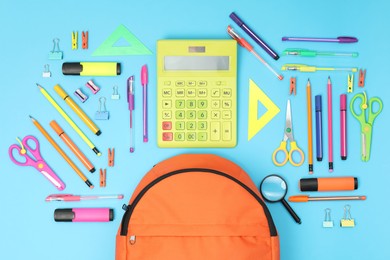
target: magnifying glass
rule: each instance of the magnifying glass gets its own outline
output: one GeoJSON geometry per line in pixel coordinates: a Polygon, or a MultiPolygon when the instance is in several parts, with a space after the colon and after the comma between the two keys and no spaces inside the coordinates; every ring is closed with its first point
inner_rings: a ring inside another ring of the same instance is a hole
{"type": "Polygon", "coordinates": [[[287,193],[287,184],[285,180],[281,177],[273,174],[274,175],[269,175],[265,177],[261,183],[260,187],[260,191],[264,199],[269,202],[281,202],[290,214],[298,224],[301,224],[301,220],[291,207],[287,202],[285,199],[285,197],[287,193]]]}

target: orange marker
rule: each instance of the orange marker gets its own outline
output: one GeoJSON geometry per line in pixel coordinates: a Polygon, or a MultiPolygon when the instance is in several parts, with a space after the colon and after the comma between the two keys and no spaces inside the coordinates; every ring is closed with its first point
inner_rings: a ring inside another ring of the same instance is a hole
{"type": "Polygon", "coordinates": [[[312,113],[311,94],[311,86],[309,78],[308,80],[306,89],[307,99],[307,107],[308,127],[308,158],[309,170],[309,174],[312,174],[313,172],[313,149],[312,130],[312,113]]]}
{"type": "Polygon", "coordinates": [[[45,137],[50,143],[72,168],[80,177],[91,189],[95,187],[93,185],[86,177],[78,168],[73,162],[65,153],[60,147],[52,138],[45,129],[41,126],[39,122],[32,117],[30,115],[30,119],[31,117],[33,123],[38,129],[45,137]]]}
{"type": "Polygon", "coordinates": [[[356,190],[358,187],[358,179],[355,177],[332,177],[328,178],[322,177],[324,178],[306,178],[300,179],[299,186],[300,190],[303,191],[341,191],[356,190]]]}
{"type": "Polygon", "coordinates": [[[57,122],[53,120],[53,121],[50,122],[50,125],[53,129],[76,156],[91,173],[95,172],[95,168],[92,164],[80,150],[76,145],[63,130],[57,123],[57,122]]]}

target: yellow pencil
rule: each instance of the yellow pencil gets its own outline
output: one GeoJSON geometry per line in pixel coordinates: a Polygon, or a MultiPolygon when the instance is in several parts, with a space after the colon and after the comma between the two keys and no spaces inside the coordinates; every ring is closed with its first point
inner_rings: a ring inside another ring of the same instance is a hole
{"type": "Polygon", "coordinates": [[[312,130],[312,113],[311,94],[311,86],[309,78],[308,80],[306,89],[307,99],[307,107],[308,127],[308,158],[309,170],[309,174],[312,174],[313,172],[313,149],[312,130]]]}
{"type": "Polygon", "coordinates": [[[95,187],[93,185],[87,178],[79,169],[74,163],[66,154],[42,126],[40,123],[31,116],[30,117],[33,123],[38,129],[45,137],[50,143],[72,168],[79,176],[91,189],[95,187]]]}
{"type": "Polygon", "coordinates": [[[69,106],[80,118],[89,128],[93,133],[99,136],[101,132],[97,126],[95,124],[85,113],[74,101],[66,92],[62,87],[57,84],[53,87],[56,92],[69,106]]]}
{"type": "Polygon", "coordinates": [[[100,152],[95,146],[80,129],[65,112],[50,95],[44,88],[37,83],[36,84],[39,88],[41,92],[44,96],[56,109],[62,116],[72,127],[84,141],[99,157],[101,154],[100,152]]]}

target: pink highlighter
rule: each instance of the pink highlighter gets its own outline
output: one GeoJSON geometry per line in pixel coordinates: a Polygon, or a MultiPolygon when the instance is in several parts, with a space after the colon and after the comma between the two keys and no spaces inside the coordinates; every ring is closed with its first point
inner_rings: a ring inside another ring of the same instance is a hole
{"type": "Polygon", "coordinates": [[[341,94],[340,97],[340,146],[341,158],[342,160],[346,160],[347,158],[347,125],[346,121],[347,107],[346,94],[341,94]]]}
{"type": "Polygon", "coordinates": [[[64,208],[60,209],[56,209],[54,213],[54,220],[57,222],[108,222],[113,220],[114,216],[113,209],[105,208],[64,208]]]}

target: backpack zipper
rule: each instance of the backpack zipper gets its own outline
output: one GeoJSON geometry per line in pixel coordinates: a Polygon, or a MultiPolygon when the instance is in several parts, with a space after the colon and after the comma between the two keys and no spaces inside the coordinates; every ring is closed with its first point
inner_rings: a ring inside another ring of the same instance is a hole
{"type": "Polygon", "coordinates": [[[214,174],[222,176],[227,178],[237,183],[253,196],[258,202],[262,207],[266,216],[271,236],[277,236],[276,228],[271,215],[263,200],[245,184],[233,177],[223,172],[215,170],[203,168],[190,168],[186,169],[183,169],[170,172],[163,175],[157,178],[151,182],[141,190],[134,200],[133,203],[126,207],[126,210],[121,222],[121,227],[120,236],[127,236],[127,231],[131,216],[136,206],[148,190],[161,181],[171,176],[183,173],[192,172],[205,172],[214,174]]]}

